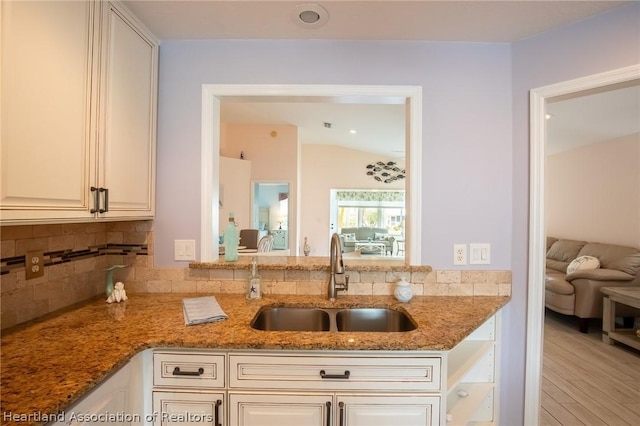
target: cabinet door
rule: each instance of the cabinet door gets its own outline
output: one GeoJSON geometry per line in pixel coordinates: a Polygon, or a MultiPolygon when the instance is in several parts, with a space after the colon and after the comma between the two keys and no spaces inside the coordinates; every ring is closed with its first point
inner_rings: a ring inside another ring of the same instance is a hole
{"type": "Polygon", "coordinates": [[[436,397],[416,396],[386,396],[378,395],[356,396],[339,396],[337,398],[337,419],[335,424],[347,426],[423,426],[439,424],[439,414],[440,398],[436,397]]]}
{"type": "Polygon", "coordinates": [[[93,201],[88,189],[92,185],[91,149],[93,124],[91,98],[93,80],[91,76],[97,56],[97,44],[94,31],[98,13],[94,9],[96,3],[89,1],[51,2],[4,2],[0,4],[2,33],[1,48],[1,166],[0,205],[3,223],[26,220],[89,218],[93,201]]]}
{"type": "Polygon", "coordinates": [[[53,426],[75,426],[84,425],[88,426],[98,424],[109,426],[130,425],[133,418],[142,416],[138,415],[139,408],[131,405],[130,380],[131,375],[139,373],[128,363],[114,375],[102,383],[76,404],[64,411],[64,420],[61,419],[53,424],[53,426]]]}
{"type": "Polygon", "coordinates": [[[224,407],[224,393],[218,393],[161,392],[155,391],[154,390],[153,397],[154,425],[179,425],[221,426],[225,424],[224,407]]]}
{"type": "Polygon", "coordinates": [[[331,424],[330,420],[332,416],[332,395],[290,394],[272,394],[230,393],[229,398],[230,404],[229,411],[230,425],[239,426],[326,426],[331,424]]]}
{"type": "Polygon", "coordinates": [[[100,137],[98,160],[99,186],[108,189],[108,211],[102,215],[108,217],[152,217],[154,212],[156,131],[157,42],[124,8],[105,1],[103,61],[100,137]]]}

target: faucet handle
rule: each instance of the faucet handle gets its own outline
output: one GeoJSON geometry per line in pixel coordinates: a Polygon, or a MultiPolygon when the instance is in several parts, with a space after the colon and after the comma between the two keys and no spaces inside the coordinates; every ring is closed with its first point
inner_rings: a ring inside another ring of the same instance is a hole
{"type": "Polygon", "coordinates": [[[349,275],[345,275],[344,278],[345,281],[343,291],[347,292],[348,291],[349,283],[349,275]]]}

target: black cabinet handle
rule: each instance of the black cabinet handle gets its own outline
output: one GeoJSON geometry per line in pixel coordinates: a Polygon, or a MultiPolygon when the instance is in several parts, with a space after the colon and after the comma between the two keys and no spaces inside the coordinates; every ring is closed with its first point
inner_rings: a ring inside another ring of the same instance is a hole
{"type": "Polygon", "coordinates": [[[99,192],[104,192],[104,209],[100,209],[99,212],[100,213],[104,213],[109,211],[109,189],[105,188],[99,188],[99,192]]]}
{"type": "Polygon", "coordinates": [[[90,211],[91,214],[98,212],[99,208],[99,189],[95,187],[91,186],[90,189],[91,192],[94,193],[94,209],[93,207],[90,211]]]}
{"type": "Polygon", "coordinates": [[[196,371],[182,371],[179,369],[181,368],[176,366],[173,371],[173,375],[176,376],[199,376],[203,374],[205,370],[201,367],[196,371]]]}
{"type": "Polygon", "coordinates": [[[349,370],[345,370],[344,374],[326,374],[325,370],[321,370],[320,373],[319,373],[322,379],[349,379],[350,375],[350,371],[349,370]]]}
{"type": "Polygon", "coordinates": [[[214,426],[222,426],[222,425],[219,421],[219,407],[221,406],[222,402],[220,399],[216,401],[214,415],[214,426]]]}
{"type": "Polygon", "coordinates": [[[327,401],[326,404],[326,410],[327,408],[326,417],[326,426],[331,426],[331,405],[332,405],[330,401],[327,401]]]}
{"type": "Polygon", "coordinates": [[[344,426],[344,404],[345,403],[341,402],[339,404],[339,426],[344,426]]]}

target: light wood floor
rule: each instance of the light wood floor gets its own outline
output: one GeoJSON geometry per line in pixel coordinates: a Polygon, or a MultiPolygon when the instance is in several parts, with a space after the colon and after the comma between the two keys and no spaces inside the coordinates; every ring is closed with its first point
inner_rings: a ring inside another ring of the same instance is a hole
{"type": "Polygon", "coordinates": [[[590,332],[586,334],[579,333],[576,318],[560,315],[547,310],[545,317],[542,389],[540,419],[540,425],[562,425],[566,426],[581,425],[606,426],[640,425],[640,352],[619,344],[611,345],[604,344],[601,339],[601,321],[593,321],[590,325],[590,332]]]}

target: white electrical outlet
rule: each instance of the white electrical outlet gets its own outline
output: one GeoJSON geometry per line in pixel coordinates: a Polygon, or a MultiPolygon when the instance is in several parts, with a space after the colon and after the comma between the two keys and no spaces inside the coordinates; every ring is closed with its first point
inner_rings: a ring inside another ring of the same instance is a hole
{"type": "Polygon", "coordinates": [[[490,244],[486,243],[478,244],[470,244],[470,259],[469,264],[490,264],[490,244]]]}
{"type": "Polygon", "coordinates": [[[195,260],[195,240],[174,240],[174,259],[177,261],[191,261],[195,260]]]}
{"type": "Polygon", "coordinates": [[[467,248],[466,244],[454,244],[453,249],[453,264],[456,265],[466,265],[467,263],[467,248]]]}

